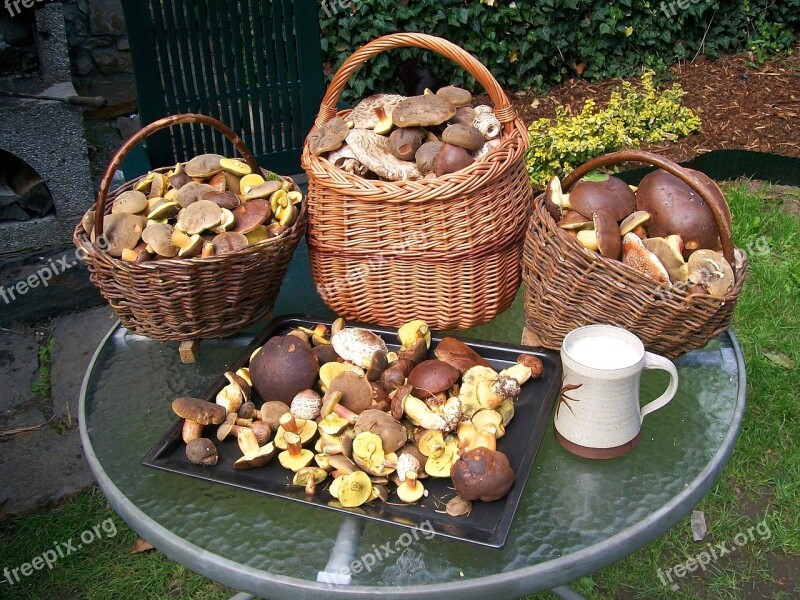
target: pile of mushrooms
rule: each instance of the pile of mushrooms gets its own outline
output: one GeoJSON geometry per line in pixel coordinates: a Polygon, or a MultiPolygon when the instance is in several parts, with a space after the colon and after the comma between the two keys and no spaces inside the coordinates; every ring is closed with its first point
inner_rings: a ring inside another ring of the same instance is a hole
{"type": "Polygon", "coordinates": [[[447,512],[454,516],[468,514],[473,500],[494,501],[509,493],[516,476],[498,445],[514,415],[514,403],[526,381],[542,376],[543,364],[534,355],[520,355],[518,362],[498,373],[474,350],[456,338],[444,337],[430,356],[431,334],[425,321],[413,320],[398,328],[399,350],[390,351],[381,337],[366,329],[346,326],[341,318],[330,327],[301,328],[271,338],[250,357],[249,366],[225,374],[228,384],[217,394],[215,403],[182,396],[173,402],[173,411],[184,420],[183,437],[189,462],[210,467],[219,461],[215,443],[206,433],[206,427],[215,426],[217,443],[235,438],[243,455],[232,466],[240,470],[264,466],[277,456],[281,466],[292,472],[291,481],[311,495],[318,493],[323,483],[333,502],[348,508],[377,500],[413,503],[428,495],[424,482],[426,477],[451,478],[457,496],[447,503],[447,512]],[[253,404],[256,396],[262,405],[253,404]]]}
{"type": "MultiPolygon", "coordinates": [[[[114,201],[110,214],[104,218],[103,249],[111,256],[136,263],[167,258],[186,258],[220,256],[285,234],[298,218],[303,195],[292,183],[270,172],[254,173],[244,161],[205,153],[177,166],[167,173],[151,172],[137,183],[134,189],[123,192],[114,201]]],[[[82,227],[95,243],[94,223],[96,212],[92,208],[82,218],[82,227]]]]}
{"type": "MultiPolygon", "coordinates": [[[[599,253],[606,258],[618,260],[657,282],[685,290],[689,293],[724,297],[732,291],[735,281],[734,271],[722,254],[719,230],[711,210],[697,193],[679,178],[666,171],[659,169],[645,176],[636,188],[613,176],[600,176],[578,182],[568,194],[563,192],[558,176],[551,180],[545,193],[545,205],[559,226],[586,248],[599,253]]],[[[687,169],[701,180],[712,195],[719,199],[729,226],[730,211],[719,187],[703,173],[687,169]]],[[[743,261],[743,255],[736,249],[737,262],[743,261]]]]}
{"type": "Polygon", "coordinates": [[[404,179],[434,178],[460,170],[470,165],[500,143],[501,125],[490,106],[483,105],[472,107],[473,97],[469,91],[448,85],[434,93],[427,89],[422,96],[405,97],[392,94],[376,94],[361,101],[344,119],[337,117],[310,133],[307,139],[311,153],[325,158],[339,168],[356,175],[393,181],[404,179]]]}

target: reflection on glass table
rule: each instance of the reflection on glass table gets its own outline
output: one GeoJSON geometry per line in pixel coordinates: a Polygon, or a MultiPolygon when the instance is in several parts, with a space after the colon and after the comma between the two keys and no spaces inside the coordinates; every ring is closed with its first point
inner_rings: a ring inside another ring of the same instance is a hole
{"type": "MultiPolygon", "coordinates": [[[[638,448],[624,457],[608,461],[592,461],[571,455],[554,440],[551,420],[504,549],[494,550],[431,536],[422,523],[419,532],[340,516],[325,510],[142,467],[139,461],[175,419],[169,404],[176,395],[199,395],[230,361],[240,354],[260,327],[256,326],[235,337],[203,341],[197,364],[181,365],[175,344],[158,344],[117,326],[101,344],[85,378],[81,402],[82,435],[88,459],[110,504],[132,528],[171,558],[216,581],[265,598],[320,598],[370,596],[389,598],[513,598],[554,587],[562,597],[574,597],[564,585],[620,559],[655,539],[691,510],[714,483],[727,462],[738,435],[745,405],[745,372],[740,349],[732,333],[723,334],[704,348],[677,360],[681,387],[671,403],[645,419],[638,448]],[[345,585],[318,581],[337,563],[348,570],[345,585]]],[[[491,324],[461,333],[466,336],[518,344],[522,328],[522,311],[519,301],[491,324]]],[[[292,270],[276,307],[276,314],[301,311],[331,315],[307,284],[292,281],[292,270]]],[[[645,372],[642,381],[642,398],[653,398],[665,390],[667,377],[661,372],[645,372]]]]}

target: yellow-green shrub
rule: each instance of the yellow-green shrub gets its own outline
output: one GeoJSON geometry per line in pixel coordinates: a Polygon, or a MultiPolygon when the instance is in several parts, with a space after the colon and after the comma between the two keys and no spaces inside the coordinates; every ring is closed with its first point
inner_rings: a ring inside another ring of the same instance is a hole
{"type": "Polygon", "coordinates": [[[581,164],[599,155],[626,147],[635,147],[644,142],[653,143],[665,140],[674,141],[700,129],[701,119],[689,108],[680,104],[684,92],[677,82],[669,88],[660,89],[655,85],[652,71],[643,75],[639,87],[624,81],[621,89],[614,90],[606,106],[598,111],[594,100],[587,100],[579,113],[570,116],[562,105],[557,107],[555,120],[538,119],[529,126],[530,146],[526,160],[529,175],[534,186],[542,189],[553,175],[563,176],[581,164]]]}

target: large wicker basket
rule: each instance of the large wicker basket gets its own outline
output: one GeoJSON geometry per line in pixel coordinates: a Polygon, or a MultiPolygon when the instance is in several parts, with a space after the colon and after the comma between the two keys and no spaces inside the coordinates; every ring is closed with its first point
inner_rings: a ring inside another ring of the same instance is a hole
{"type": "MultiPolygon", "coordinates": [[[[131,331],[158,341],[186,341],[221,337],[234,332],[265,316],[271,311],[295,248],[305,231],[307,213],[305,199],[296,222],[282,235],[221,256],[201,257],[186,259],[161,259],[138,264],[113,258],[92,243],[80,223],[74,230],[73,241],[84,256],[91,280],[118,315],[123,325],[131,331]]],[[[98,239],[103,232],[103,216],[110,213],[114,200],[123,192],[134,188],[141,178],[131,181],[108,195],[108,188],[114,173],[130,150],[138,143],[156,131],[179,123],[201,123],[216,128],[230,140],[254,172],[262,172],[252,154],[235,133],[222,123],[208,116],[195,114],[183,114],[168,117],[149,124],[127,140],[112,158],[103,176],[97,196],[95,232],[98,239]]],[[[156,170],[165,173],[168,168],[156,170]]]]}
{"type": "Polygon", "coordinates": [[[556,224],[544,204],[543,195],[536,199],[525,242],[523,262],[523,278],[525,286],[524,310],[527,333],[544,347],[558,349],[567,333],[580,326],[597,323],[611,324],[626,328],[639,336],[648,350],[672,358],[704,346],[711,339],[728,328],[745,278],[747,261],[743,259],[736,264],[730,229],[718,202],[695,175],[666,158],[643,151],[621,151],[599,157],[581,166],[564,180],[563,187],[566,192],[586,174],[596,169],[628,161],[650,164],[674,174],[695,190],[711,209],[720,231],[723,254],[735,271],[735,285],[727,296],[719,298],[704,294],[690,294],[685,289],[657,283],[619,261],[608,259],[583,247],[556,224]]]}
{"type": "MultiPolygon", "coordinates": [[[[435,179],[390,182],[365,179],[341,170],[325,159],[311,154],[306,143],[301,161],[309,180],[309,219],[308,238],[312,275],[323,300],[339,315],[369,323],[391,326],[419,317],[435,328],[465,328],[489,321],[512,303],[519,284],[522,247],[532,196],[523,158],[529,143],[526,128],[495,79],[477,59],[446,40],[419,33],[392,34],[372,41],[349,57],[337,72],[323,100],[315,125],[319,128],[335,116],[338,96],[353,73],[369,58],[392,48],[417,47],[437,52],[461,65],[486,89],[504,129],[499,146],[467,168],[435,179]]],[[[337,113],[345,118],[348,111],[337,113]]]]}

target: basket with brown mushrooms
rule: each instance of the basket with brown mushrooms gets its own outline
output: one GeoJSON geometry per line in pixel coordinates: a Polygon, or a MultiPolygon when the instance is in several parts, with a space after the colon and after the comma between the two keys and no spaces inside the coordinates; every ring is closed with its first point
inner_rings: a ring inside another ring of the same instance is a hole
{"type": "MultiPolygon", "coordinates": [[[[290,181],[267,171],[257,174],[243,161],[212,154],[202,154],[165,173],[155,171],[140,179],[133,189],[123,192],[114,200],[111,213],[104,218],[103,248],[110,256],[137,263],[166,258],[186,258],[220,256],[282,235],[297,221],[303,196],[290,181]]],[[[82,218],[82,227],[93,243],[95,210],[91,209],[82,218]]]]}
{"type": "MultiPolygon", "coordinates": [[[[679,178],[660,168],[645,176],[637,187],[629,186],[618,177],[601,175],[585,178],[576,184],[568,194],[563,192],[558,177],[551,179],[545,194],[545,205],[559,226],[586,248],[599,253],[606,258],[618,260],[658,282],[678,287],[688,292],[723,297],[733,290],[735,279],[734,271],[722,255],[719,229],[710,209],[696,192],[679,178]]],[[[726,221],[730,227],[730,211],[718,186],[703,173],[688,168],[720,201],[726,221]]],[[[744,257],[736,248],[736,261],[741,262],[744,257]]]]}
{"type": "Polygon", "coordinates": [[[432,337],[425,321],[410,321],[398,329],[399,350],[390,352],[382,338],[368,329],[347,326],[340,318],[330,327],[298,328],[282,336],[274,336],[252,354],[248,366],[225,374],[228,383],[218,392],[215,403],[182,396],[173,402],[173,411],[184,420],[183,437],[189,462],[215,466],[218,457],[215,443],[238,443],[242,456],[232,466],[237,469],[257,468],[275,459],[291,473],[291,480],[308,494],[329,493],[332,501],[347,508],[378,500],[413,503],[428,495],[424,481],[426,477],[451,478],[457,494],[446,506],[452,516],[468,515],[472,501],[494,501],[509,493],[516,476],[497,444],[514,416],[514,403],[527,380],[542,376],[543,365],[535,355],[521,355],[515,364],[497,373],[476,351],[456,338],[446,337],[434,347],[434,359],[427,359],[432,337]],[[252,401],[256,395],[263,403],[257,407],[252,401]]]}
{"type": "Polygon", "coordinates": [[[325,158],[336,166],[350,173],[369,178],[378,178],[390,181],[439,177],[465,168],[499,144],[501,124],[494,114],[493,108],[485,105],[472,106],[473,98],[469,91],[453,86],[447,86],[434,93],[427,89],[423,95],[408,97],[392,94],[377,94],[364,99],[344,119],[336,116],[307,137],[310,153],[325,158]]]}

